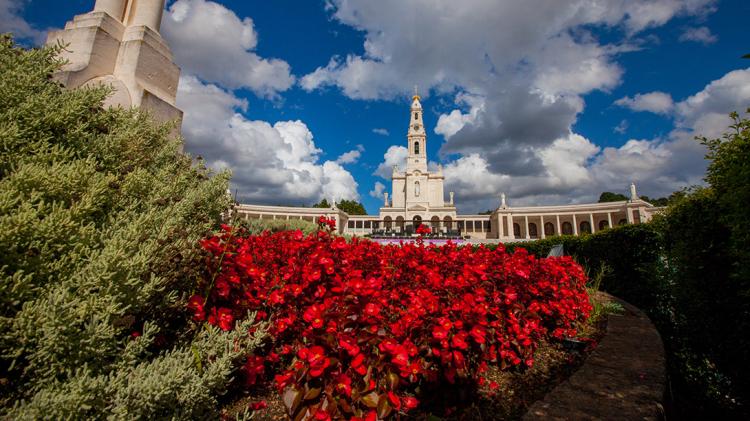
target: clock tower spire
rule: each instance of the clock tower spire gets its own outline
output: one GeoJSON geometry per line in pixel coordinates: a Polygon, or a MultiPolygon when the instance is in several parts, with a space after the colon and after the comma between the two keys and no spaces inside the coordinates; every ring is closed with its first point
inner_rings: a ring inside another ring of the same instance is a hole
{"type": "Polygon", "coordinates": [[[408,154],[406,171],[410,173],[414,171],[419,171],[423,173],[427,173],[426,140],[426,133],[423,122],[423,110],[420,101],[420,97],[415,86],[410,112],[410,121],[407,136],[409,153],[408,154]]]}

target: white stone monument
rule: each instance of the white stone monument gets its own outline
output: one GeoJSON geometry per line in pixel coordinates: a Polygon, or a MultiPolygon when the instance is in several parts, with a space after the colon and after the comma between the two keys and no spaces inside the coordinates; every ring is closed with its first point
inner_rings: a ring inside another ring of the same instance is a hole
{"type": "Polygon", "coordinates": [[[180,69],[174,62],[170,49],[159,33],[160,26],[165,0],[97,0],[93,11],[74,17],[62,30],[50,32],[47,43],[53,45],[59,42],[67,46],[61,57],[69,61],[55,77],[67,87],[74,88],[96,84],[106,84],[112,86],[115,92],[107,100],[104,106],[141,107],[147,109],[160,121],[178,120],[178,128],[183,114],[175,105],[180,69]]]}

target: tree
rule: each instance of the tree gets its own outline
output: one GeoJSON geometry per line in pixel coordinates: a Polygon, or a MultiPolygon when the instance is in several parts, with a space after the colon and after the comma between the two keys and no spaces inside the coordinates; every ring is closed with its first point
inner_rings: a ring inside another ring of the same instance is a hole
{"type": "Polygon", "coordinates": [[[350,215],[368,215],[363,205],[359,202],[352,200],[342,200],[337,203],[337,207],[345,212],[350,215]]]}
{"type": "MultiPolygon", "coordinates": [[[[350,215],[368,215],[363,205],[359,202],[352,200],[342,200],[336,203],[337,207],[345,212],[350,215]]],[[[313,205],[312,207],[317,208],[330,208],[332,207],[328,201],[324,198],[319,202],[313,205]]]]}
{"type": "Polygon", "coordinates": [[[598,202],[601,203],[609,202],[626,201],[629,199],[624,195],[617,193],[607,192],[603,192],[600,196],[598,202]]]}
{"type": "Polygon", "coordinates": [[[219,418],[217,397],[226,390],[239,359],[260,340],[262,333],[248,335],[249,324],[230,333],[189,326],[184,305],[200,274],[202,257],[197,241],[220,223],[220,215],[229,205],[227,173],[213,174],[179,152],[180,142],[170,136],[171,125],[158,125],[144,111],[101,108],[110,89],[102,87],[66,90],[50,77],[63,64],[57,57],[61,48],[21,49],[7,36],[0,36],[0,223],[0,377],[0,419],[84,419],[219,418]]]}
{"type": "Polygon", "coordinates": [[[330,208],[332,207],[330,203],[324,198],[319,202],[311,206],[314,208],[330,208]]]}

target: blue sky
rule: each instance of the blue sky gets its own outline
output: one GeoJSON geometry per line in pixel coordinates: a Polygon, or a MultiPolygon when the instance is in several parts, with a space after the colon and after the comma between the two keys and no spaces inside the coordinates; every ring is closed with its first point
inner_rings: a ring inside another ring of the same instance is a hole
{"type": "MultiPolygon", "coordinates": [[[[183,72],[177,104],[186,111],[183,127],[187,151],[204,156],[213,167],[233,169],[233,187],[245,202],[308,205],[324,197],[361,199],[370,213],[377,213],[383,191],[391,190],[386,169],[403,161],[410,95],[414,84],[420,85],[431,160],[444,166],[447,190],[455,191],[460,213],[496,208],[500,192],[506,192],[512,204],[551,204],[591,201],[605,190],[625,192],[630,181],[637,181],[641,195],[661,196],[687,185],[700,183],[705,166],[702,147],[691,138],[698,133],[716,136],[727,126],[726,114],[750,107],[750,61],[739,58],[750,51],[746,17],[750,15],[750,2],[738,0],[685,0],[530,1],[472,0],[459,3],[443,0],[218,1],[180,0],[167,3],[161,30],[183,72]]],[[[11,31],[27,45],[41,43],[49,28],[61,28],[72,16],[92,10],[94,1],[0,0],[0,31],[11,31]]]]}

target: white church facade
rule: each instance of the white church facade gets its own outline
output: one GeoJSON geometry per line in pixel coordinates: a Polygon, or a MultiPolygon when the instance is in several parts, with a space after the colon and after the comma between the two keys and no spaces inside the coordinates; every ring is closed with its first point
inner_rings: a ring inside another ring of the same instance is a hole
{"type": "Polygon", "coordinates": [[[398,240],[415,236],[416,227],[423,224],[431,228],[431,237],[438,239],[466,239],[498,241],[505,242],[544,238],[555,235],[577,235],[597,232],[617,225],[645,223],[661,209],[639,198],[634,183],[630,187],[631,200],[615,202],[551,206],[509,207],[503,193],[497,208],[490,214],[458,214],[454,201],[454,192],[449,192],[447,202],[444,187],[444,177],[440,165],[435,172],[428,169],[426,133],[423,122],[421,98],[417,94],[412,98],[407,136],[408,157],[405,168],[393,167],[391,191],[384,194],[384,202],[377,215],[349,215],[335,207],[328,209],[268,206],[241,204],[234,209],[242,219],[299,219],[314,221],[319,215],[335,219],[340,232],[360,236],[368,236],[383,240],[398,240]]]}
{"type": "MultiPolygon", "coordinates": [[[[473,215],[458,214],[451,191],[446,202],[442,167],[432,171],[428,168],[427,139],[419,95],[412,98],[407,136],[408,156],[405,168],[393,167],[391,192],[386,194],[378,215],[350,215],[335,207],[329,209],[238,204],[233,213],[244,219],[297,219],[313,221],[322,216],[335,219],[340,233],[386,239],[411,238],[419,224],[431,227],[431,237],[446,239],[465,238],[480,240],[509,241],[532,239],[561,234],[577,235],[602,230],[619,224],[636,224],[649,221],[659,209],[639,198],[632,183],[630,200],[620,202],[551,206],[510,207],[502,194],[499,205],[491,214],[473,215]]],[[[146,108],[162,121],[177,120],[178,128],[183,114],[175,105],[180,69],[174,62],[168,45],[159,33],[165,0],[96,0],[93,11],[77,16],[62,29],[49,33],[48,44],[62,43],[68,45],[61,55],[69,61],[55,77],[67,87],[74,88],[96,84],[110,85],[114,92],[105,105],[146,108]]]]}

